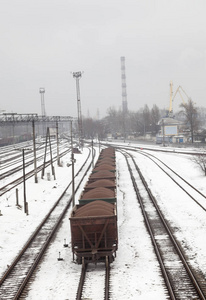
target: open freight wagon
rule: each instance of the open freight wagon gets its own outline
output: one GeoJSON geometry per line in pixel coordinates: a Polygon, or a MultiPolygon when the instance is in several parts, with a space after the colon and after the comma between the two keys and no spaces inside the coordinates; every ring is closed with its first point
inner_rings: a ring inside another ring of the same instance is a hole
{"type": "Polygon", "coordinates": [[[82,259],[86,262],[91,262],[104,261],[107,256],[111,263],[116,255],[118,241],[117,224],[116,203],[108,203],[104,201],[98,200],[97,201],[91,202],[85,205],[79,205],[75,206],[73,210],[70,218],[72,245],[73,259],[76,255],[77,263],[82,263],[82,259]]]}

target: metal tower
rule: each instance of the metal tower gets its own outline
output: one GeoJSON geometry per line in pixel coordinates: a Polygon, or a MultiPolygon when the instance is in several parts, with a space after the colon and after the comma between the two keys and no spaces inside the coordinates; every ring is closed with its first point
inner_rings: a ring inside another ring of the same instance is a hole
{"type": "Polygon", "coordinates": [[[77,79],[76,80],[76,85],[77,101],[78,118],[78,122],[79,138],[79,143],[81,147],[82,145],[83,139],[83,135],[82,120],[81,105],[80,96],[80,92],[79,81],[82,75],[82,73],[80,72],[73,72],[72,75],[73,73],[73,78],[77,79]]]}
{"type": "Polygon", "coordinates": [[[41,110],[42,116],[44,116],[45,118],[46,114],[45,107],[44,98],[45,88],[40,88],[39,91],[41,95],[41,110]]]}
{"type": "Polygon", "coordinates": [[[125,57],[121,57],[120,60],[121,58],[121,71],[122,87],[122,109],[123,113],[127,113],[128,109],[127,103],[127,99],[126,82],[125,65],[125,57]]]}

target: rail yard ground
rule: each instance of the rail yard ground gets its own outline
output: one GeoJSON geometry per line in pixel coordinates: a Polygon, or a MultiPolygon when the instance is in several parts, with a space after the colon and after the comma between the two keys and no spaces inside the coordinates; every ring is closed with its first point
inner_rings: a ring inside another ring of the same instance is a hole
{"type": "MultiPolygon", "coordinates": [[[[118,224],[119,234],[119,247],[115,261],[111,266],[111,299],[115,300],[128,299],[162,300],[167,298],[167,293],[149,235],[146,229],[139,205],[136,199],[124,156],[116,152],[118,224]]],[[[2,216],[0,216],[0,248],[1,252],[0,261],[0,277],[15,256],[53,204],[59,194],[63,191],[66,184],[71,178],[71,170],[66,166],[70,159],[69,155],[62,159],[62,167],[55,167],[56,173],[56,181],[52,178],[43,180],[39,178],[39,183],[35,184],[33,178],[27,182],[27,200],[29,204],[29,216],[24,215],[23,209],[16,207],[15,192],[9,192],[0,198],[0,208],[2,216]]],[[[170,185],[167,177],[162,175],[145,157],[139,154],[135,154],[137,162],[147,180],[149,187],[157,198],[160,206],[176,231],[176,237],[184,244],[193,265],[205,274],[206,266],[206,247],[204,239],[206,230],[206,212],[185,197],[181,190],[170,185]]],[[[71,300],[75,299],[81,266],[73,262],[70,242],[69,211],[68,216],[61,226],[56,237],[45,254],[41,264],[32,280],[27,297],[28,300],[48,299],[67,299],[71,300]],[[63,259],[61,262],[57,260],[60,254],[63,259]],[[66,240],[68,247],[63,247],[66,240]]],[[[173,153],[154,152],[156,155],[197,188],[206,196],[206,178],[199,168],[191,160],[189,155],[173,153]]],[[[75,155],[75,170],[79,166],[88,152],[85,148],[82,154],[75,155]]],[[[101,286],[96,284],[95,296],[85,295],[90,299],[103,299],[100,292],[101,286]]],[[[94,265],[98,284],[98,277],[102,275],[94,265]]],[[[19,201],[22,206],[22,196],[19,201]]],[[[141,149],[146,149],[144,144],[141,149]]]]}

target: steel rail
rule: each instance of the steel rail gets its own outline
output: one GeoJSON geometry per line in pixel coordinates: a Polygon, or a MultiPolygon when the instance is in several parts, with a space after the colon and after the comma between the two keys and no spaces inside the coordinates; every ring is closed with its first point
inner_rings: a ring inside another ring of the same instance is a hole
{"type": "Polygon", "coordinates": [[[109,288],[110,272],[110,264],[108,258],[109,257],[106,257],[105,268],[106,266],[105,281],[105,300],[109,300],[109,288]]]}
{"type": "Polygon", "coordinates": [[[87,267],[87,262],[86,264],[83,260],[82,265],[82,266],[80,278],[77,292],[76,300],[80,300],[82,299],[82,295],[85,279],[87,267]]]}
{"type": "MultiPolygon", "coordinates": [[[[80,278],[77,291],[76,300],[80,300],[82,299],[82,295],[85,282],[86,274],[88,265],[89,264],[84,262],[84,260],[83,258],[82,265],[82,266],[80,278]]],[[[105,281],[104,296],[104,300],[109,300],[109,287],[110,269],[110,264],[108,260],[108,258],[106,258],[105,265],[105,281]]]]}
{"type": "MultiPolygon", "coordinates": [[[[1,160],[1,171],[4,169],[8,169],[8,167],[15,166],[15,168],[14,168],[3,173],[4,172],[1,172],[0,177],[1,180],[14,174],[15,173],[16,173],[22,169],[22,154],[18,154],[17,156],[8,158],[7,161],[11,163],[6,165],[2,165],[6,163],[7,162],[1,160]],[[19,164],[20,165],[16,166],[18,162],[19,164]]],[[[26,160],[30,159],[31,157],[31,160],[26,162],[25,164],[25,168],[29,166],[34,163],[33,154],[33,150],[28,150],[30,151],[26,153],[26,160]],[[29,158],[28,156],[29,153],[29,158]]],[[[44,156],[44,154],[43,153],[38,155],[37,161],[41,160],[44,156]]],[[[62,151],[62,153],[63,153],[70,150],[66,149],[68,150],[62,151]]],[[[38,151],[42,151],[45,149],[38,149],[38,151]]]]}
{"type": "MultiPolygon", "coordinates": [[[[0,189],[0,196],[4,195],[7,192],[11,190],[17,186],[21,183],[23,182],[23,176],[20,176],[20,177],[10,182],[1,188],[0,189]]],[[[39,165],[35,171],[34,169],[30,171],[25,174],[25,178],[26,180],[30,178],[35,175],[35,172],[39,172],[42,171],[43,167],[44,167],[42,163],[40,166],[39,165]]],[[[45,163],[45,168],[49,166],[49,165],[57,160],[57,156],[54,156],[51,163],[51,160],[50,160],[45,163]]],[[[69,153],[70,150],[66,150],[66,151],[60,154],[59,156],[62,157],[68,153],[69,153]]]]}
{"type": "Polygon", "coordinates": [[[137,186],[135,178],[132,172],[131,166],[130,166],[127,158],[125,154],[121,151],[120,151],[125,157],[129,171],[133,185],[135,191],[141,208],[144,219],[152,241],[154,248],[156,254],[159,262],[166,285],[169,293],[170,297],[171,300],[176,300],[176,298],[174,294],[171,282],[169,278],[164,264],[162,259],[161,254],[155,239],[153,233],[152,228],[147,217],[147,215],[142,202],[138,187],[137,186]]]}
{"type": "MultiPolygon", "coordinates": [[[[153,160],[155,159],[157,160],[161,163],[173,173],[183,181],[189,186],[193,189],[203,197],[206,198],[206,195],[205,195],[202,193],[200,191],[187,181],[181,176],[166,164],[161,160],[153,155],[148,153],[144,153],[141,151],[139,151],[137,152],[147,157],[153,161],[156,165],[166,173],[167,173],[169,177],[171,177],[164,169],[159,166],[161,165],[157,165],[159,164],[153,160]],[[149,157],[152,156],[153,158],[149,157]]],[[[176,182],[175,179],[174,181],[176,182]]]]}
{"type": "MultiPolygon", "coordinates": [[[[25,287],[33,273],[39,261],[40,261],[43,254],[47,248],[54,234],[58,228],[71,203],[71,198],[70,198],[63,210],[56,223],[50,233],[43,247],[35,259],[34,265],[31,265],[28,272],[22,280],[22,282],[18,289],[16,293],[16,300],[21,295],[25,287]]],[[[9,268],[5,273],[1,279],[0,282],[0,293],[1,291],[1,287],[2,285],[12,272],[16,265],[30,245],[38,235],[39,232],[42,227],[47,221],[52,212],[53,212],[58,205],[64,195],[71,184],[71,182],[70,182],[54,205],[41,223],[36,230],[32,235],[25,245],[22,250],[19,254],[15,259],[9,268]]],[[[75,194],[77,192],[84,178],[91,167],[92,162],[90,162],[83,175],[75,190],[75,194]]],[[[90,156],[91,152],[91,149],[87,158],[87,159],[79,170],[76,174],[75,177],[83,170],[83,168],[86,164],[90,156]]]]}
{"type": "MultiPolygon", "coordinates": [[[[140,154],[145,156],[154,162],[164,173],[182,189],[193,201],[205,211],[206,211],[206,208],[201,204],[179,183],[164,169],[152,158],[151,159],[150,154],[138,152],[140,154]]],[[[202,193],[200,191],[187,181],[181,176],[177,173],[171,168],[162,161],[161,160],[157,158],[152,155],[151,156],[152,156],[160,162],[173,173],[179,178],[196,192],[202,196],[202,197],[206,199],[206,196],[202,193]]]]}
{"type": "MultiPolygon", "coordinates": [[[[201,300],[205,300],[206,299],[204,294],[196,278],[186,260],[183,252],[178,242],[177,243],[168,224],[165,220],[157,204],[155,199],[150,190],[145,179],[142,174],[133,157],[131,154],[127,153],[127,155],[131,158],[140,177],[147,191],[149,196],[153,203],[157,211],[159,216],[167,231],[175,247],[177,252],[181,259],[190,278],[192,283],[193,283],[198,294],[201,300]]],[[[160,262],[160,266],[165,277],[165,281],[169,291],[171,299],[176,299],[175,295],[173,291],[172,285],[166,271],[164,264],[162,260],[160,250],[159,252],[158,246],[153,236],[153,232],[142,202],[142,199],[137,186],[136,181],[133,175],[133,173],[130,173],[134,188],[137,193],[137,196],[140,202],[141,207],[147,226],[148,229],[150,233],[151,237],[158,259],[160,262]]],[[[128,161],[128,158],[125,156],[129,170],[132,172],[131,168],[128,161]]]]}
{"type": "Polygon", "coordinates": [[[185,257],[184,253],[179,244],[176,240],[168,223],[165,219],[151,191],[148,186],[146,181],[142,174],[133,157],[132,158],[133,162],[138,172],[151,199],[167,231],[183,263],[198,293],[200,297],[200,299],[206,299],[204,294],[201,289],[197,280],[194,274],[185,257]]]}
{"type": "MultiPolygon", "coordinates": [[[[176,172],[161,160],[153,155],[148,153],[143,152],[143,150],[139,151],[140,150],[134,149],[130,149],[123,147],[122,149],[129,151],[133,151],[137,152],[138,151],[138,153],[145,156],[149,159],[153,161],[164,173],[168,175],[168,177],[174,181],[192,200],[196,202],[196,204],[200,206],[205,212],[206,210],[206,208],[200,203],[183,187],[182,187],[180,183],[179,183],[165,170],[156,162],[155,163],[154,158],[164,165],[167,169],[168,169],[173,173],[185,183],[196,192],[204,198],[206,199],[206,195],[205,195],[202,193],[185,179],[176,172]],[[154,157],[152,158],[150,156],[154,157]]],[[[150,148],[149,150],[151,150],[150,148]]]]}
{"type": "Polygon", "coordinates": [[[128,146],[128,147],[116,144],[108,143],[110,144],[102,143],[100,144],[108,147],[108,145],[109,145],[117,149],[117,148],[121,149],[130,150],[134,149],[133,150],[139,149],[140,150],[145,150],[157,152],[172,153],[187,155],[206,155],[205,151],[199,152],[194,152],[178,151],[177,149],[169,150],[159,149],[152,147],[152,148],[141,146],[128,146]]]}

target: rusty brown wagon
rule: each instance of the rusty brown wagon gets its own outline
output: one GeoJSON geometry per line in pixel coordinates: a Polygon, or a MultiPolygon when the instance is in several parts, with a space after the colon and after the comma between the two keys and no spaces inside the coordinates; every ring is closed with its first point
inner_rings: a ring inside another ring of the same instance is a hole
{"type": "Polygon", "coordinates": [[[117,203],[116,194],[116,179],[115,156],[115,152],[113,148],[108,150],[103,148],[94,169],[90,175],[86,185],[79,199],[79,204],[74,207],[70,216],[71,240],[73,256],[77,261],[78,263],[87,262],[95,262],[107,260],[111,263],[116,255],[118,244],[117,218],[116,201],[117,203]]]}
{"type": "Polygon", "coordinates": [[[115,159],[108,157],[104,157],[106,158],[100,159],[98,160],[95,166],[95,167],[99,167],[97,166],[104,164],[108,164],[112,166],[115,166],[115,159]]]}
{"type": "Polygon", "coordinates": [[[103,260],[107,257],[110,263],[113,261],[116,254],[118,242],[117,221],[116,204],[108,203],[104,201],[98,200],[82,206],[75,206],[72,212],[70,219],[72,242],[71,240],[73,256],[76,257],[78,263],[82,263],[82,258],[86,262],[95,262],[103,260]]]}
{"type": "Polygon", "coordinates": [[[115,166],[113,165],[108,164],[104,163],[102,164],[100,164],[93,169],[93,173],[100,170],[106,170],[113,171],[114,173],[115,169],[115,166]]]}
{"type": "Polygon", "coordinates": [[[115,173],[107,170],[100,170],[102,171],[95,172],[91,174],[89,178],[89,182],[98,180],[99,179],[106,179],[115,180],[116,176],[115,173]]]}
{"type": "Polygon", "coordinates": [[[116,190],[103,187],[97,187],[86,191],[84,190],[81,195],[79,201],[79,203],[80,205],[89,203],[90,202],[98,200],[102,200],[111,203],[115,203],[116,201],[116,196],[115,191],[116,190]]]}
{"type": "Polygon", "coordinates": [[[109,188],[113,190],[117,189],[116,188],[116,185],[115,180],[105,179],[96,179],[98,180],[89,183],[89,182],[85,185],[84,190],[87,191],[98,187],[102,187],[109,188]]]}

